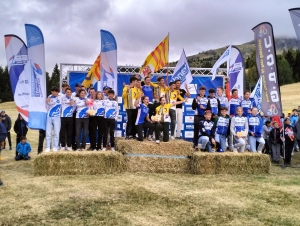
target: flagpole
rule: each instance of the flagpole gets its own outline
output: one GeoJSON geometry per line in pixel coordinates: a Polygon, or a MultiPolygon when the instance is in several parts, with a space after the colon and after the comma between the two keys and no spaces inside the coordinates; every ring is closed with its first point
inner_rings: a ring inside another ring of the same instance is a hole
{"type": "Polygon", "coordinates": [[[169,67],[169,41],[170,43],[169,35],[169,31],[168,34],[168,54],[167,67],[166,81],[168,87],[168,85],[169,81],[168,83],[169,80],[168,75],[169,77],[168,73],[169,67]]]}

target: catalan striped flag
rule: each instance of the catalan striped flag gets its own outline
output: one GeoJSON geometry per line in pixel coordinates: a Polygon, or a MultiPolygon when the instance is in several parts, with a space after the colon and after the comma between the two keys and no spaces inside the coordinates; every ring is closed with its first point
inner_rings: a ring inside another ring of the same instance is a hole
{"type": "Polygon", "coordinates": [[[167,35],[165,39],[148,55],[142,66],[140,70],[140,74],[144,77],[161,69],[168,63],[169,49],[169,35],[167,35]]]}
{"type": "Polygon", "coordinates": [[[91,88],[89,87],[94,86],[95,83],[100,80],[100,61],[101,57],[100,54],[99,54],[94,63],[89,72],[83,81],[82,84],[85,88],[91,88]]]}

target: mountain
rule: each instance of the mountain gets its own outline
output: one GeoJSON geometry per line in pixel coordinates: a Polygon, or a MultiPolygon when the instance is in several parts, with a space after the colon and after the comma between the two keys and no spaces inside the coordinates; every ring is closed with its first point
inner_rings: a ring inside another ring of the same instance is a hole
{"type": "MultiPolygon", "coordinates": [[[[221,48],[204,51],[192,56],[187,56],[187,59],[190,67],[196,67],[209,68],[213,66],[213,65],[227,48],[227,46],[221,48]]],[[[297,49],[297,42],[296,38],[276,38],[275,40],[276,52],[278,54],[282,54],[283,50],[286,50],[290,48],[295,49],[297,49]]],[[[247,58],[252,54],[255,49],[255,44],[254,40],[240,45],[235,45],[242,53],[245,62],[247,58]]],[[[176,62],[172,62],[171,61],[170,66],[176,66],[177,60],[176,62]]]]}

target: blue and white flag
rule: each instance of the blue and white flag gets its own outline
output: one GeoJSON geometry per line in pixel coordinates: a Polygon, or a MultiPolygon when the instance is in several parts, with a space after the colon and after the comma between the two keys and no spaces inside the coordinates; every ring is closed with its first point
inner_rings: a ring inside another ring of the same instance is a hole
{"type": "Polygon", "coordinates": [[[230,91],[233,89],[237,89],[238,90],[239,98],[242,99],[243,99],[244,89],[244,77],[245,79],[244,70],[244,61],[241,53],[237,47],[233,46],[232,46],[231,50],[231,54],[229,64],[229,73],[228,71],[230,91]]]}
{"type": "Polygon", "coordinates": [[[46,81],[45,64],[44,41],[43,35],[41,31],[37,26],[30,24],[25,24],[26,37],[27,41],[28,51],[28,61],[24,69],[26,72],[31,74],[31,78],[30,82],[31,90],[29,100],[29,108],[28,127],[32,129],[46,129],[46,121],[47,111],[45,101],[47,97],[46,94],[46,81]]]}
{"type": "Polygon", "coordinates": [[[173,82],[177,80],[180,80],[181,82],[181,89],[184,89],[185,85],[186,84],[190,84],[192,81],[193,80],[188,63],[186,57],[184,49],[183,50],[181,56],[179,60],[176,65],[173,76],[172,76],[170,81],[173,82]]]}
{"type": "Polygon", "coordinates": [[[101,50],[100,71],[101,76],[100,83],[100,90],[103,90],[103,87],[108,86],[112,88],[115,92],[115,95],[117,95],[117,72],[118,74],[117,67],[117,44],[115,39],[113,35],[109,32],[104,30],[100,30],[101,42],[101,50]]]}
{"type": "Polygon", "coordinates": [[[229,62],[231,55],[231,45],[230,45],[221,56],[214,65],[212,69],[211,70],[212,75],[213,73],[212,78],[212,80],[214,80],[216,76],[217,70],[223,63],[227,62],[227,76],[229,73],[229,62]]]}
{"type": "Polygon", "coordinates": [[[261,76],[258,80],[258,81],[250,96],[250,98],[254,99],[254,103],[255,102],[258,109],[260,112],[262,105],[261,99],[262,91],[262,86],[261,82],[262,80],[261,76]]]}

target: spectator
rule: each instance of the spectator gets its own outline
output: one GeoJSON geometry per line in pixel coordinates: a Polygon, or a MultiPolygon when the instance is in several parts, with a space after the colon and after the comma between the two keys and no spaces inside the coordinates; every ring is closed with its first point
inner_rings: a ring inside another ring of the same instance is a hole
{"type": "MultiPolygon", "coordinates": [[[[16,134],[16,145],[20,143],[20,138],[24,136],[26,137],[28,130],[26,122],[23,118],[21,114],[18,114],[18,117],[16,121],[15,122],[14,126],[14,130],[16,134]]],[[[16,153],[16,157],[18,155],[17,151],[16,153]]]]}
{"type": "Polygon", "coordinates": [[[269,136],[271,129],[272,131],[271,123],[270,121],[266,121],[264,125],[263,126],[263,137],[265,141],[265,152],[263,153],[267,154],[271,154],[270,147],[269,136]]]}
{"type": "Polygon", "coordinates": [[[2,147],[1,143],[5,141],[7,134],[7,132],[4,124],[0,121],[0,155],[1,153],[2,147]]]}
{"type": "Polygon", "coordinates": [[[297,109],[293,109],[292,113],[290,117],[290,125],[294,127],[294,126],[298,120],[299,119],[297,111],[297,109]]]}
{"type": "Polygon", "coordinates": [[[279,164],[280,156],[280,151],[282,143],[281,136],[281,131],[277,122],[275,122],[277,121],[273,122],[273,129],[270,131],[269,136],[270,141],[271,145],[272,155],[272,162],[278,164],[279,164]]]}
{"type": "MultiPolygon", "coordinates": [[[[9,145],[9,150],[12,150],[11,136],[10,132],[11,126],[11,118],[6,114],[5,110],[2,110],[0,114],[1,120],[5,127],[7,132],[7,137],[9,145]]],[[[3,149],[7,148],[6,147],[6,142],[4,142],[4,147],[3,149]]]]}
{"type": "Polygon", "coordinates": [[[23,137],[20,137],[21,142],[17,145],[16,150],[18,154],[15,158],[16,161],[22,160],[22,159],[26,160],[30,160],[30,156],[28,155],[31,150],[31,146],[30,145],[27,141],[26,137],[25,136],[21,136],[23,137]]]}
{"type": "Polygon", "coordinates": [[[293,128],[290,124],[290,120],[289,118],[285,118],[284,123],[284,136],[283,140],[285,144],[284,147],[284,163],[283,168],[288,167],[286,166],[291,166],[291,154],[293,149],[294,143],[294,139],[295,139],[294,135],[293,128]]]}
{"type": "Polygon", "coordinates": [[[295,139],[298,145],[299,148],[300,146],[300,117],[296,123],[295,123],[294,128],[295,138],[297,139],[295,139]]]}
{"type": "Polygon", "coordinates": [[[46,134],[46,131],[41,129],[39,131],[38,149],[38,153],[36,154],[41,154],[43,151],[43,145],[46,134]]]}

